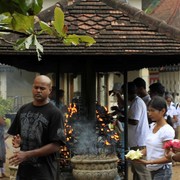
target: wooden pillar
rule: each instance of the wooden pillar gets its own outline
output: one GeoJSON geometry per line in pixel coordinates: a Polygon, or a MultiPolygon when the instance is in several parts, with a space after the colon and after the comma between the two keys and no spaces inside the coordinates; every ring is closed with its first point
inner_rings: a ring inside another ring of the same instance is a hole
{"type": "MultiPolygon", "coordinates": [[[[125,87],[124,102],[125,119],[124,126],[124,138],[125,148],[125,152],[129,151],[128,150],[128,86],[127,82],[128,84],[128,79],[127,70],[124,70],[124,83],[125,87]]],[[[125,161],[125,179],[128,179],[128,163],[129,162],[125,161]]]]}
{"type": "Polygon", "coordinates": [[[85,112],[85,116],[86,116],[88,121],[95,122],[96,118],[96,108],[95,104],[96,100],[96,73],[94,69],[93,68],[93,64],[92,66],[91,62],[86,62],[86,64],[82,73],[82,79],[81,83],[82,83],[81,89],[82,99],[84,104],[85,112]]]}

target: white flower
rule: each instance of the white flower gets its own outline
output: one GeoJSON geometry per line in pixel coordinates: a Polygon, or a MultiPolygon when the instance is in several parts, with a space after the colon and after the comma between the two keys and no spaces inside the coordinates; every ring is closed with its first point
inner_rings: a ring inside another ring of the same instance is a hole
{"type": "Polygon", "coordinates": [[[139,149],[136,150],[138,151],[132,150],[131,150],[124,156],[128,159],[135,160],[136,159],[140,159],[143,155],[139,149]]]}

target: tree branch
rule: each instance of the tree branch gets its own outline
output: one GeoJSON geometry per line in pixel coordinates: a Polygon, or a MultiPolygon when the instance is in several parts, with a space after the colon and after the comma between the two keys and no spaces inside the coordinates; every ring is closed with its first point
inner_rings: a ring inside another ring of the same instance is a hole
{"type": "Polygon", "coordinates": [[[15,43],[7,40],[8,39],[5,39],[1,37],[0,36],[0,40],[1,40],[9,44],[15,45],[15,43]]]}

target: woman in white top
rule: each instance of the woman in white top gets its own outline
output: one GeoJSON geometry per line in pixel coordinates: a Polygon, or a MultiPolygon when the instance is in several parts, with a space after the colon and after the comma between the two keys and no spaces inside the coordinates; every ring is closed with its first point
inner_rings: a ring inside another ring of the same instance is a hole
{"type": "Polygon", "coordinates": [[[149,171],[151,172],[152,180],[171,180],[172,174],[172,163],[165,156],[165,150],[163,146],[166,141],[174,139],[175,134],[174,130],[167,122],[164,117],[166,113],[167,109],[167,105],[165,100],[164,98],[159,96],[154,96],[148,105],[148,112],[150,117],[154,122],[151,124],[150,128],[150,132],[146,139],[146,149],[142,150],[143,155],[146,155],[146,160],[141,159],[137,161],[144,164],[145,164],[149,171]]]}

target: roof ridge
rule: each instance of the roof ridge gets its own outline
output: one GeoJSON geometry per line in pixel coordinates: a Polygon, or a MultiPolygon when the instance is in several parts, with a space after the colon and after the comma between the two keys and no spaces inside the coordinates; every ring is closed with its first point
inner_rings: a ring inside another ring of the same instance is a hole
{"type": "Polygon", "coordinates": [[[136,20],[138,20],[142,23],[143,23],[148,26],[154,30],[156,30],[161,33],[163,33],[172,38],[178,41],[180,41],[180,29],[177,28],[167,24],[166,22],[157,18],[151,16],[145,13],[144,11],[130,5],[129,3],[120,1],[121,0],[100,0],[109,6],[115,9],[120,10],[125,13],[129,15],[131,17],[136,20]]]}

